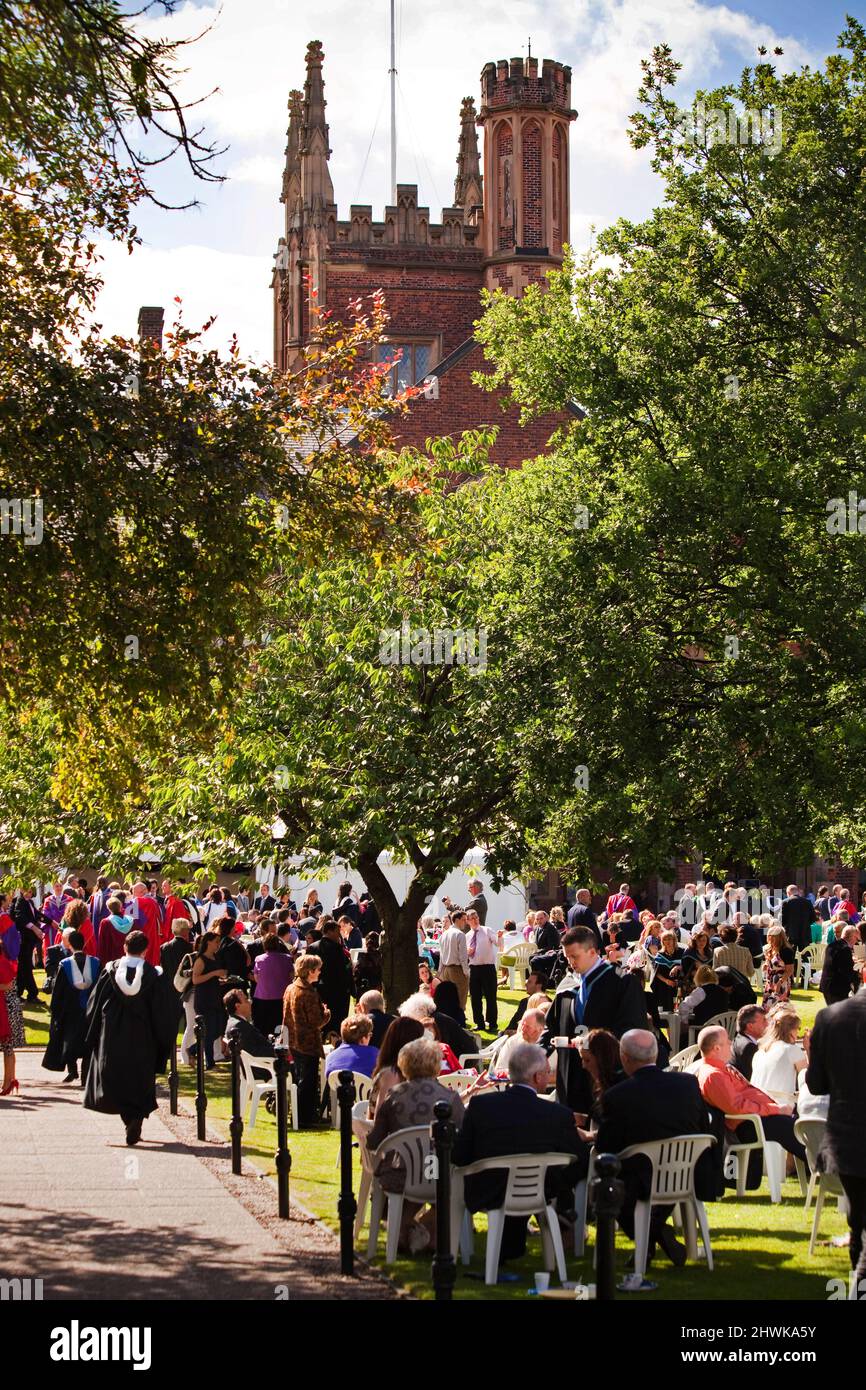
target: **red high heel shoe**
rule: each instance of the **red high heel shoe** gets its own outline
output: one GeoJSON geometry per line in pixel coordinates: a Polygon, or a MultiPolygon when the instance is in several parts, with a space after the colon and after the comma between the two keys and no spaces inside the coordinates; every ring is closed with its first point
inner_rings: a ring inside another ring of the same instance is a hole
{"type": "Polygon", "coordinates": [[[0,1096],[6,1096],[13,1092],[17,1093],[19,1089],[19,1083],[17,1079],[14,1079],[8,1086],[0,1090],[0,1096]]]}

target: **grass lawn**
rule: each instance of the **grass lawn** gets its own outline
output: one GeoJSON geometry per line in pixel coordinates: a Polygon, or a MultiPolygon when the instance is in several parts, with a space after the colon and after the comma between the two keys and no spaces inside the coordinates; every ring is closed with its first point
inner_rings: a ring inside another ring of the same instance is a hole
{"type": "MultiPolygon", "coordinates": [[[[43,1048],[47,1046],[48,1039],[50,996],[42,994],[38,1002],[22,1001],[23,1007],[26,1046],[43,1048]]],[[[40,990],[44,985],[45,977],[43,971],[36,970],[35,975],[40,990]]]]}
{"type": "MultiPolygon", "coordinates": [[[[701,1262],[674,1270],[661,1255],[649,1274],[659,1285],[657,1292],[640,1296],[644,1300],[757,1299],[826,1299],[826,1280],[848,1277],[848,1251],[819,1244],[812,1259],[807,1255],[811,1216],[805,1216],[797,1181],[791,1178],[784,1183],[782,1203],[771,1204],[766,1185],[740,1202],[730,1195],[707,1206],[715,1266],[712,1275],[701,1262]]],[[[292,1157],[291,1184],[300,1201],[330,1226],[338,1229],[337,1208],[339,1185],[337,1132],[331,1130],[291,1131],[288,1138],[292,1157]]],[[[495,1300],[527,1296],[536,1270],[541,1268],[540,1236],[531,1234],[526,1258],[507,1266],[519,1279],[487,1289],[483,1282],[484,1216],[477,1216],[475,1254],[468,1271],[460,1265],[455,1292],[456,1299],[495,1300]]],[[[254,1131],[244,1131],[243,1144],[245,1155],[265,1172],[274,1175],[275,1120],[260,1106],[254,1131]]],[[[400,1257],[387,1271],[401,1285],[420,1298],[432,1298],[429,1254],[413,1258],[400,1257]]],[[[231,1109],[228,1065],[208,1075],[209,1121],[227,1136],[231,1109]]],[[[833,1200],[827,1201],[822,1219],[821,1240],[848,1229],[833,1200]]],[[[569,1277],[593,1283],[591,1228],[586,1257],[579,1261],[567,1256],[569,1277]]],[[[822,999],[814,990],[809,997],[798,991],[792,998],[808,1027],[822,999]]],[[[509,1017],[520,995],[502,990],[499,997],[501,1022],[509,1017]]],[[[194,1096],[195,1082],[193,1069],[181,1068],[181,1094],[188,1100],[194,1096]]],[[[620,1232],[616,1242],[623,1270],[631,1253],[632,1245],[620,1232]]],[[[384,1232],[382,1228],[376,1262],[384,1266],[384,1232]]],[[[358,1251],[366,1250],[366,1227],[358,1251]]],[[[360,1170],[356,1158],[355,1192],[360,1170]]]]}

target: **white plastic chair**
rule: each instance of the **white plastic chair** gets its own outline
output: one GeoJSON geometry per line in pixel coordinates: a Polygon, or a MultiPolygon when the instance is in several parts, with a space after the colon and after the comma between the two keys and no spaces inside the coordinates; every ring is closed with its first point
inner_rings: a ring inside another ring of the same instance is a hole
{"type": "Polygon", "coordinates": [[[804,989],[808,990],[811,986],[813,976],[818,979],[823,968],[826,949],[826,943],[813,943],[801,952],[801,962],[803,975],[802,984],[804,989]]]}
{"type": "Polygon", "coordinates": [[[489,1044],[479,1048],[476,1053],[460,1054],[458,1060],[461,1068],[465,1068],[468,1063],[472,1062],[479,1063],[488,1063],[498,1049],[503,1043],[504,1039],[500,1037],[495,1039],[489,1044]]]}
{"type": "Polygon", "coordinates": [[[692,1258],[697,1257],[697,1246],[690,1216],[697,1222],[708,1268],[712,1272],[713,1260],[705,1208],[695,1191],[695,1167],[699,1157],[716,1142],[713,1135],[687,1135],[629,1146],[618,1155],[621,1162],[637,1155],[644,1155],[652,1165],[650,1197],[637,1201],[635,1208],[635,1272],[643,1275],[646,1269],[652,1206],[682,1206],[687,1248],[692,1258]]]}
{"type": "Polygon", "coordinates": [[[777,1143],[766,1140],[760,1116],[753,1114],[729,1114],[724,1118],[736,1120],[738,1124],[748,1121],[753,1125],[754,1137],[751,1141],[732,1139],[726,1146],[725,1160],[734,1159],[737,1198],[745,1197],[749,1153],[756,1150],[762,1150],[763,1164],[767,1176],[771,1201],[775,1204],[781,1203],[781,1189],[785,1168],[784,1150],[777,1143]]]}
{"type": "Polygon", "coordinates": [[[369,1100],[355,1102],[352,1108],[352,1131],[358,1145],[361,1167],[354,1232],[354,1240],[358,1241],[364,1222],[373,1181],[373,1167],[367,1147],[367,1139],[374,1122],[368,1118],[369,1100]]]}
{"type": "Polygon", "coordinates": [[[574,1205],[576,1217],[573,1233],[574,1251],[576,1257],[582,1257],[585,1252],[586,1235],[588,1220],[589,1195],[595,1172],[595,1149],[591,1148],[587,1176],[576,1184],[574,1205]]]}
{"type": "Polygon", "coordinates": [[[684,1072],[691,1066],[698,1061],[700,1055],[700,1051],[697,1045],[692,1045],[674,1054],[670,1057],[667,1070],[672,1071],[684,1072]]]}
{"type": "Polygon", "coordinates": [[[820,1172],[818,1168],[818,1154],[826,1126],[826,1121],[819,1119],[798,1119],[793,1127],[795,1135],[805,1147],[811,1172],[807,1190],[804,1210],[807,1212],[817,1184],[817,1192],[808,1250],[809,1255],[813,1256],[819,1232],[821,1216],[825,1197],[831,1195],[845,1197],[844,1189],[837,1175],[820,1172]]]}
{"type": "MultiPolygon", "coordinates": [[[[240,1086],[241,1112],[249,1101],[250,1107],[248,1126],[254,1128],[260,1099],[267,1093],[276,1093],[275,1059],[270,1057],[258,1057],[241,1050],[240,1055],[241,1071],[240,1086]],[[254,1076],[253,1067],[259,1070],[266,1070],[269,1074],[268,1079],[261,1079],[254,1076]]],[[[298,1104],[297,1087],[291,1076],[287,1076],[287,1085],[290,1116],[293,1128],[298,1130],[298,1104]]]]}
{"type": "Polygon", "coordinates": [[[522,983],[525,983],[525,974],[528,970],[531,958],[539,952],[535,943],[523,941],[516,944],[508,949],[500,958],[499,965],[508,970],[508,988],[513,991],[516,987],[515,982],[515,972],[519,970],[525,971],[522,983]]]}
{"type": "Polygon", "coordinates": [[[403,1193],[385,1192],[377,1179],[372,1176],[371,1202],[367,1258],[372,1260],[376,1254],[379,1230],[387,1201],[386,1263],[393,1263],[397,1256],[404,1200],[427,1205],[436,1201],[436,1186],[428,1160],[432,1152],[431,1126],[427,1124],[402,1129],[385,1138],[375,1150],[367,1153],[373,1175],[384,1157],[390,1153],[395,1154],[406,1176],[403,1193]]]}
{"type": "MultiPolygon", "coordinates": [[[[339,1070],[332,1071],[327,1075],[326,1082],[329,1095],[331,1124],[334,1129],[339,1128],[339,1107],[337,1095],[337,1091],[339,1084],[339,1070]]],[[[354,1080],[356,1101],[368,1101],[372,1090],[372,1079],[366,1075],[352,1071],[352,1075],[354,1080]]]]}
{"type": "Polygon", "coordinates": [[[485,1284],[496,1285],[505,1216],[536,1216],[542,1236],[543,1268],[549,1271],[554,1263],[561,1283],[567,1278],[565,1259],[557,1214],[545,1196],[545,1177],[550,1168],[571,1164],[574,1160],[573,1155],[548,1153],[544,1154],[521,1154],[484,1159],[453,1171],[452,1206],[452,1249],[456,1239],[460,1221],[465,1210],[464,1181],[467,1176],[493,1171],[507,1172],[505,1197],[501,1207],[489,1210],[485,1268],[485,1284]]]}
{"type": "Polygon", "coordinates": [[[437,1079],[438,1083],[447,1089],[457,1092],[461,1097],[472,1086],[477,1078],[473,1075],[462,1072],[440,1073],[437,1079]]]}
{"type": "Polygon", "coordinates": [[[737,1011],[727,1011],[707,1020],[701,1024],[689,1024],[689,1047],[695,1043],[700,1032],[706,1027],[724,1027],[732,1041],[736,1035],[736,1029],[737,1011]]]}

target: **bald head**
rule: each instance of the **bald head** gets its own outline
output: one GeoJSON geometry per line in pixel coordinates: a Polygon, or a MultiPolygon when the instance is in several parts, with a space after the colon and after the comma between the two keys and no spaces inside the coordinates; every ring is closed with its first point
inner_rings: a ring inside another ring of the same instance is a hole
{"type": "Polygon", "coordinates": [[[658,1047],[656,1038],[649,1030],[634,1029],[625,1032],[620,1042],[620,1055],[623,1069],[630,1077],[637,1069],[657,1063],[658,1047]]]}
{"type": "Polygon", "coordinates": [[[703,1029],[699,1034],[697,1042],[700,1053],[703,1058],[718,1055],[722,1060],[726,1060],[725,1054],[730,1055],[730,1040],[725,1028],[718,1026],[711,1026],[703,1029]]]}

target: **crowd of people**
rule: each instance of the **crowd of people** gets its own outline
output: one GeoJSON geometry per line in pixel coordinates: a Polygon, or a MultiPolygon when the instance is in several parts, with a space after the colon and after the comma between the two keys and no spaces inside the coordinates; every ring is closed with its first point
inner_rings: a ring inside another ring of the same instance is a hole
{"type": "MultiPolygon", "coordinates": [[[[576,1182],[589,1171],[590,1153],[683,1134],[713,1134],[717,1141],[698,1166],[698,1195],[715,1199],[724,1193],[724,1138],[749,1139],[747,1115],[760,1115],[766,1139],[807,1161],[793,1126],[798,1115],[825,1119],[827,1136],[821,1160],[840,1175],[849,1200],[852,1264],[865,1274],[866,1102],[861,1070],[851,1064],[866,1039],[866,993],[858,948],[860,915],[846,893],[821,890],[812,901],[792,886],[781,901],[747,915],[737,885],[689,884],[676,909],[659,914],[639,909],[624,883],[596,913],[589,890],[578,890],[574,902],[490,929],[482,883],[471,881],[466,908],[444,899],[445,912],[418,922],[418,988],[391,1010],[385,1005],[379,917],[369,896],[341,883],[330,913],[312,889],[300,901],[263,883],[255,895],[218,887],[200,895],[176,894],[170,881],[122,884],[99,877],[91,893],[80,879],[56,883],[40,903],[28,888],[0,901],[0,1039],[5,1065],[3,1095],[15,1090],[14,1049],[21,1044],[21,998],[39,998],[35,966],[43,966],[52,1009],[44,1066],[85,1087],[84,1106],[121,1115],[129,1144],[138,1143],[145,1118],[156,1109],[156,1083],[182,1026],[181,1064],[196,1058],[195,1017],[202,1017],[205,1068],[223,1065],[233,1031],[251,1058],[272,1056],[278,1041],[288,1045],[302,1127],[326,1123],[327,1077],[344,1069],[370,1080],[371,1150],[404,1126],[432,1123],[435,1102],[446,1099],[458,1130],[455,1163],[525,1152],[564,1152],[571,1161],[552,1172],[550,1195],[568,1225],[576,1182]],[[815,943],[826,947],[820,983],[828,1006],[811,1035],[790,1003],[797,952],[815,943]],[[503,1028],[498,1017],[501,961],[521,940],[533,944],[523,997],[503,1028]],[[668,1070],[672,1014],[699,1030],[693,1064],[668,1070]],[[718,1019],[733,1012],[737,1019],[734,1038],[718,1019]]],[[[433,1214],[405,1204],[401,1245],[413,1253],[434,1240],[433,1214]]],[[[639,1159],[625,1163],[622,1227],[632,1234],[635,1204],[646,1190],[646,1166],[639,1159]]],[[[649,1260],[660,1249],[677,1265],[686,1258],[663,1207],[654,1209],[649,1260]]],[[[503,1180],[495,1174],[465,1183],[469,1209],[488,1209],[502,1202],[503,1180]]],[[[501,1257],[512,1258],[525,1249],[526,1221],[507,1221],[501,1257]]],[[[401,1187],[402,1170],[386,1155],[376,1173],[386,1190],[401,1187]]],[[[746,1186],[761,1182],[761,1155],[753,1152],[746,1186]]]]}

